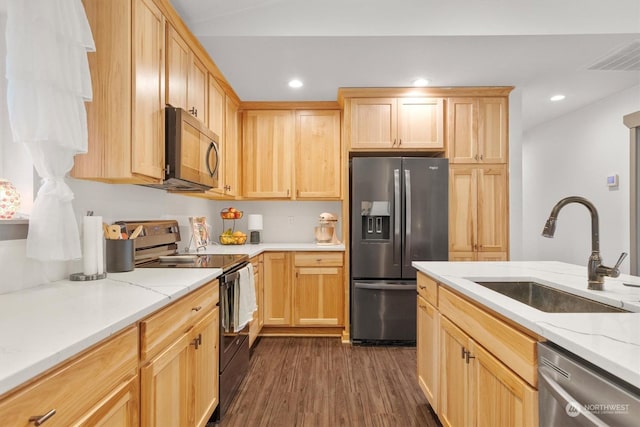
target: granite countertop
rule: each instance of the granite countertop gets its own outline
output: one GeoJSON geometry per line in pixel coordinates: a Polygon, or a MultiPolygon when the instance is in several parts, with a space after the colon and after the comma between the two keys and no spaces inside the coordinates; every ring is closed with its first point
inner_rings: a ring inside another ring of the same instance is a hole
{"type": "Polygon", "coordinates": [[[623,275],[618,278],[605,278],[605,291],[591,291],[587,289],[587,267],[557,262],[532,262],[414,262],[413,266],[436,280],[519,324],[536,334],[560,346],[633,385],[640,388],[640,288],[626,287],[622,283],[640,284],[640,277],[623,275]],[[497,281],[506,279],[531,280],[571,293],[629,310],[634,313],[548,313],[540,311],[477,284],[473,280],[497,281]]]}
{"type": "Polygon", "coordinates": [[[0,295],[0,356],[0,395],[129,326],[153,312],[214,279],[222,273],[221,269],[139,269],[124,273],[109,273],[106,279],[84,282],[64,280],[23,290],[0,295]]]}

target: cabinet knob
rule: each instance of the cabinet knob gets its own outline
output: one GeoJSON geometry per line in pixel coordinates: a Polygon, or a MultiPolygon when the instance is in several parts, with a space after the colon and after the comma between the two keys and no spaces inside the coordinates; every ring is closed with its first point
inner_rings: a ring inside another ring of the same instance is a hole
{"type": "Polygon", "coordinates": [[[39,426],[41,425],[56,414],[56,409],[53,409],[43,415],[39,415],[30,417],[28,421],[31,423],[32,422],[35,426],[39,426]]]}
{"type": "Polygon", "coordinates": [[[467,352],[465,348],[463,347],[461,347],[461,358],[464,359],[465,359],[466,354],[467,352]]]}
{"type": "Polygon", "coordinates": [[[196,350],[197,350],[202,343],[202,337],[201,333],[189,344],[194,346],[196,350]]]}
{"type": "Polygon", "coordinates": [[[201,310],[202,308],[202,306],[195,306],[197,307],[193,307],[192,310],[193,311],[197,312],[201,310]]]}
{"type": "Polygon", "coordinates": [[[398,144],[399,147],[402,143],[402,139],[400,137],[398,144]]]}
{"type": "Polygon", "coordinates": [[[476,155],[478,154],[474,155],[474,158],[477,162],[478,158],[478,155],[476,155]]]}
{"type": "Polygon", "coordinates": [[[466,354],[466,363],[469,364],[470,359],[475,359],[475,356],[471,356],[471,355],[470,351],[467,351],[466,354]]]}
{"type": "Polygon", "coordinates": [[[189,113],[190,113],[196,117],[197,117],[197,109],[194,107],[193,107],[187,111],[189,111],[189,113]]]}

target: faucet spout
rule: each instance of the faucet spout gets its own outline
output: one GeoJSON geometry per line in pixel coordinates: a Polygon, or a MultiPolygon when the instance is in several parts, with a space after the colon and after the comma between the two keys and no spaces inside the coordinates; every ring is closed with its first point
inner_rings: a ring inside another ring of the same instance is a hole
{"type": "Polygon", "coordinates": [[[599,252],[599,220],[597,210],[593,204],[588,200],[579,196],[571,196],[562,199],[553,207],[544,227],[542,234],[545,237],[552,238],[555,233],[556,223],[559,212],[565,206],[571,203],[576,203],[581,204],[589,210],[591,217],[591,230],[592,252],[589,258],[587,267],[588,271],[588,289],[595,290],[604,290],[604,276],[618,277],[620,273],[618,268],[626,256],[626,253],[623,253],[614,267],[607,267],[602,264],[602,259],[599,252]]]}

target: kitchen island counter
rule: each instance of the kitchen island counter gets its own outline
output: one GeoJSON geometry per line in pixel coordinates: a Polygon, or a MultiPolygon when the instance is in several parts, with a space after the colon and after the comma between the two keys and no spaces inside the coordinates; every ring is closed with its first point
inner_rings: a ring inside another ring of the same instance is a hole
{"type": "Polygon", "coordinates": [[[622,283],[640,284],[640,277],[622,275],[618,278],[605,278],[605,291],[591,291],[587,289],[587,267],[557,262],[413,262],[414,267],[444,285],[511,320],[541,337],[560,346],[633,385],[640,388],[640,288],[623,286],[622,283]],[[543,312],[479,285],[473,281],[494,281],[514,280],[521,281],[535,281],[548,286],[628,310],[634,313],[549,313],[543,312]]]}
{"type": "Polygon", "coordinates": [[[139,268],[127,273],[109,273],[105,279],[87,282],[63,280],[27,289],[0,295],[0,395],[29,380],[108,337],[135,323],[148,315],[216,278],[222,273],[222,269],[147,269],[139,268]]]}

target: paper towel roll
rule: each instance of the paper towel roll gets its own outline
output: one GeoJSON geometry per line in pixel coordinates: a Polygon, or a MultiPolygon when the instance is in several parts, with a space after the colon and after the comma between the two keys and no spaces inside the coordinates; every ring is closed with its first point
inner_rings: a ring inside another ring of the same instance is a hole
{"type": "Polygon", "coordinates": [[[105,261],[104,242],[104,235],[102,225],[103,221],[101,216],[96,216],[97,221],[96,234],[96,241],[97,245],[96,250],[97,270],[97,274],[102,274],[105,270],[104,259],[105,261]]]}
{"type": "Polygon", "coordinates": [[[98,274],[98,234],[96,230],[101,230],[102,226],[102,221],[101,217],[89,216],[85,216],[83,219],[83,273],[88,276],[98,274]]]}

